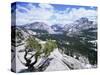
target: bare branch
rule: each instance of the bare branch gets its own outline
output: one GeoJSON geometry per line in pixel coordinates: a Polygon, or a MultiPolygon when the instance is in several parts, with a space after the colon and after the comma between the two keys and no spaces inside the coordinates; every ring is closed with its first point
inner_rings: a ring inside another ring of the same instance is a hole
{"type": "Polygon", "coordinates": [[[26,66],[26,63],[21,61],[20,57],[17,55],[18,58],[21,63],[25,66],[26,66]]]}

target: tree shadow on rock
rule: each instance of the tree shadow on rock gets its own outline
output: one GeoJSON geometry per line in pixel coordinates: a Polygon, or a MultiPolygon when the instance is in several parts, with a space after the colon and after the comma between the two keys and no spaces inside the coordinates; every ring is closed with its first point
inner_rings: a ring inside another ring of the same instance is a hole
{"type": "Polygon", "coordinates": [[[32,67],[27,69],[23,69],[20,71],[19,72],[19,73],[32,72],[41,72],[46,70],[46,68],[50,65],[50,61],[54,58],[50,58],[46,59],[43,63],[44,64],[42,64],[37,68],[32,67]]]}

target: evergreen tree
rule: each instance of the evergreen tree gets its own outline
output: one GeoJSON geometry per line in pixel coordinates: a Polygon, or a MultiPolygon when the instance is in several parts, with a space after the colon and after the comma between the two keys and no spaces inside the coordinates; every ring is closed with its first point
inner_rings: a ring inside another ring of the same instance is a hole
{"type": "Polygon", "coordinates": [[[94,28],[88,28],[80,31],[80,34],[76,35],[74,35],[70,37],[66,35],[65,36],[66,38],[67,39],[62,42],[62,46],[60,44],[60,47],[64,47],[63,48],[64,50],[67,55],[73,56],[74,53],[78,53],[84,56],[89,59],[90,64],[95,65],[93,64],[97,64],[97,41],[96,43],[97,39],[97,28],[96,27],[94,28]],[[69,42],[68,43],[68,44],[65,43],[69,42]]]}
{"type": "Polygon", "coordinates": [[[87,28],[89,29],[85,29],[81,31],[81,36],[80,34],[81,41],[83,45],[84,49],[83,47],[85,55],[87,56],[90,62],[90,63],[94,65],[95,64],[97,64],[97,28],[87,28]]]}
{"type": "Polygon", "coordinates": [[[44,53],[46,57],[50,55],[50,53],[55,49],[53,48],[57,48],[56,42],[51,40],[47,40],[47,41],[44,46],[44,53]]]}
{"type": "MultiPolygon", "coordinates": [[[[21,63],[27,67],[29,68],[26,70],[33,71],[37,70],[34,66],[37,62],[39,58],[43,53],[45,58],[46,57],[47,58],[54,49],[55,48],[57,48],[56,41],[51,40],[47,40],[45,44],[44,43],[44,48],[42,48],[42,45],[38,42],[40,41],[36,40],[36,38],[32,36],[29,36],[25,42],[26,42],[26,47],[24,51],[25,52],[24,57],[24,58],[26,62],[25,64],[22,60],[21,61],[18,55],[18,57],[21,63]],[[34,56],[34,61],[32,61],[32,59],[34,56]],[[29,55],[30,55],[30,57],[26,57],[29,55]]],[[[20,51],[18,52],[24,52],[22,51],[24,50],[20,51]]]]}

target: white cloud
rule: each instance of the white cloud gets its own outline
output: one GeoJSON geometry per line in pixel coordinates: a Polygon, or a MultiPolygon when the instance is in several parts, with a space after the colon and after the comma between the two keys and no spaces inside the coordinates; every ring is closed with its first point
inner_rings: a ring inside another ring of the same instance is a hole
{"type": "Polygon", "coordinates": [[[53,6],[49,4],[39,4],[39,7],[42,8],[53,9],[53,6]]]}
{"type": "Polygon", "coordinates": [[[75,10],[77,9],[73,9],[71,13],[68,15],[70,16],[76,20],[77,19],[81,18],[82,17],[86,17],[90,19],[93,18],[94,15],[94,17],[97,16],[97,11],[93,10],[87,10],[83,8],[81,8],[79,9],[75,10]]]}
{"type": "Polygon", "coordinates": [[[22,6],[19,6],[17,7],[27,11],[27,13],[24,13],[20,12],[17,8],[16,13],[16,21],[17,25],[21,25],[31,23],[35,21],[40,21],[45,22],[51,25],[52,24],[58,23],[63,24],[71,23],[72,22],[82,17],[86,17],[93,20],[95,19],[95,16],[97,16],[97,11],[93,10],[87,10],[84,8],[80,8],[78,9],[74,8],[70,10],[72,11],[68,12],[70,9],[71,8],[65,8],[67,9],[63,11],[59,11],[55,10],[53,6],[49,4],[39,4],[39,7],[37,7],[31,4],[28,4],[27,8],[28,7],[31,9],[28,9],[22,6]]]}
{"type": "Polygon", "coordinates": [[[90,19],[95,18],[93,17],[97,16],[97,12],[94,10],[87,10],[83,8],[79,8],[79,9],[74,8],[70,11],[72,12],[61,14],[56,14],[57,18],[63,21],[63,20],[68,22],[65,23],[76,21],[74,20],[76,20],[82,17],[86,17],[90,19]]]}
{"type": "MultiPolygon", "coordinates": [[[[34,7],[30,7],[32,8],[28,11],[26,12],[28,13],[24,13],[20,12],[17,8],[16,11],[16,22],[18,25],[22,24],[20,25],[25,24],[26,24],[31,22],[35,20],[46,20],[53,14],[51,12],[46,10],[46,9],[37,8],[33,6],[34,7]]],[[[26,8],[22,7],[20,8],[24,8],[24,9],[26,8]]]]}

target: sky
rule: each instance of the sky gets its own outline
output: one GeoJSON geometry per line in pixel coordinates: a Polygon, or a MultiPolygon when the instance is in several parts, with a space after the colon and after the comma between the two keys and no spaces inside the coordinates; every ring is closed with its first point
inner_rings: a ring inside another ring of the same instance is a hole
{"type": "MultiPolygon", "coordinates": [[[[20,2],[15,2],[17,3],[12,3],[11,10],[12,14],[13,15],[11,16],[16,15],[16,21],[16,25],[23,25],[35,22],[44,22],[50,25],[57,24],[68,24],[74,22],[76,20],[77,20],[82,17],[86,17],[90,20],[96,20],[97,16],[97,7],[93,6],[86,6],[70,5],[66,5],[56,4],[52,4],[36,3],[20,2]]],[[[13,23],[15,19],[14,19],[15,17],[12,17],[12,21],[13,23]]]]}

